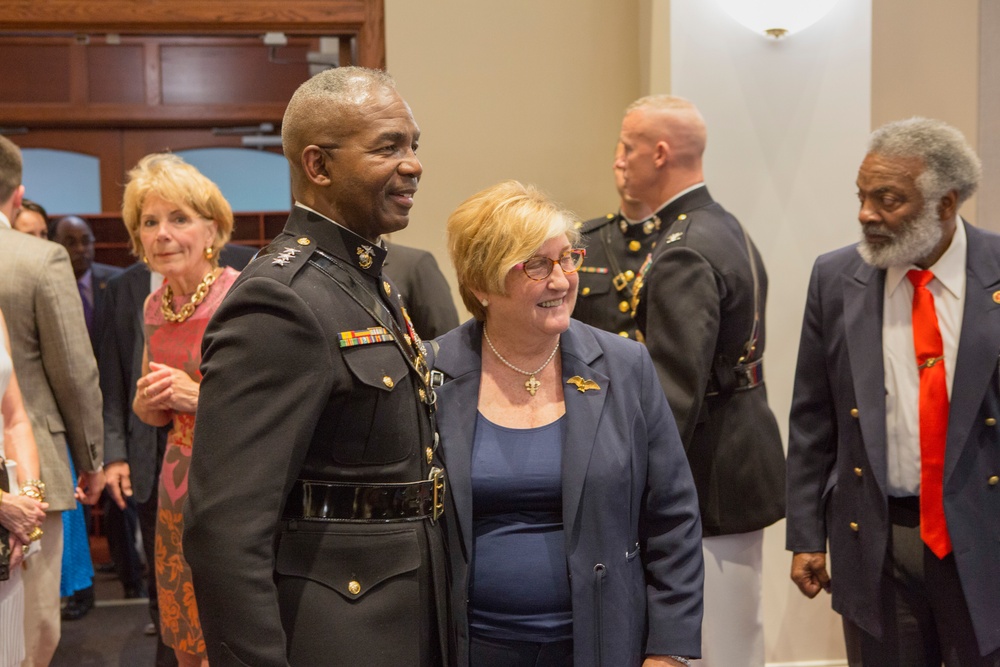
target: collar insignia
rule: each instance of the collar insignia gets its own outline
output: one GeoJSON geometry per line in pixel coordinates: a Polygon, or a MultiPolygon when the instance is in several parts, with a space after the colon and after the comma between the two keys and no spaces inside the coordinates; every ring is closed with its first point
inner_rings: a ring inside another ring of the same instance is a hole
{"type": "Polygon", "coordinates": [[[664,244],[669,244],[677,241],[684,237],[682,232],[676,232],[667,236],[664,240],[664,244]]]}
{"type": "Polygon", "coordinates": [[[356,249],[356,253],[358,256],[358,263],[361,269],[367,269],[371,267],[373,262],[374,256],[373,257],[374,250],[371,246],[365,245],[361,245],[356,249]]]}

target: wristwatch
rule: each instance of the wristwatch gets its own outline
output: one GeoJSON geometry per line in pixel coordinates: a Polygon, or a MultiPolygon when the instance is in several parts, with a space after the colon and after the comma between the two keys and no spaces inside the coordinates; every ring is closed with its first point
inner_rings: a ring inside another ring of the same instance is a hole
{"type": "Polygon", "coordinates": [[[692,661],[688,658],[676,655],[669,655],[665,657],[667,657],[671,659],[680,663],[686,667],[690,667],[692,661]]]}

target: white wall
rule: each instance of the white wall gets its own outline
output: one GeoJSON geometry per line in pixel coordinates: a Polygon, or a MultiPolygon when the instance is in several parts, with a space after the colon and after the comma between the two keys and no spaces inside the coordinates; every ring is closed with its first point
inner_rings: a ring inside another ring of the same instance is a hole
{"type": "MultiPolygon", "coordinates": [[[[777,41],[756,35],[729,18],[713,0],[671,0],[670,34],[671,92],[695,101],[706,118],[709,131],[705,178],[714,197],[743,221],[763,255],[770,279],[767,325],[766,377],[770,401],[786,436],[795,359],[809,273],[816,255],[855,241],[859,232],[854,182],[869,130],[871,107],[871,0],[843,0],[823,21],[802,32],[777,41]]],[[[807,601],[788,580],[790,556],[784,549],[784,522],[767,530],[765,546],[765,621],[768,663],[840,664],[844,653],[839,617],[829,610],[829,597],[807,601]]]]}

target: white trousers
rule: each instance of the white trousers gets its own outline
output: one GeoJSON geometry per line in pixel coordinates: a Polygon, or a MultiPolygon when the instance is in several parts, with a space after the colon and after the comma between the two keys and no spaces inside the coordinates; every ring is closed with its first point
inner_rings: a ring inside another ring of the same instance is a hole
{"type": "Polygon", "coordinates": [[[702,634],[702,659],[691,663],[703,667],[763,667],[765,660],[762,608],[762,569],[763,529],[754,532],[703,538],[703,551],[705,570],[704,597],[704,614],[702,634]]]}
{"type": "Polygon", "coordinates": [[[62,511],[48,511],[42,525],[41,551],[28,559],[27,566],[22,572],[25,599],[24,622],[26,657],[22,667],[47,667],[51,661],[60,640],[60,587],[63,540],[62,511]]]}

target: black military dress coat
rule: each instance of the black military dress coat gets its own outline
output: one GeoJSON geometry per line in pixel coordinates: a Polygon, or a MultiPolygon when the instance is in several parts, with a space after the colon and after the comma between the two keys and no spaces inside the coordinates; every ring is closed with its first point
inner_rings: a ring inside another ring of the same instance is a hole
{"type": "Polygon", "coordinates": [[[578,224],[586,254],[585,260],[579,271],[578,296],[573,317],[590,325],[635,340],[637,327],[631,311],[631,288],[643,262],[654,249],[660,228],[660,219],[653,218],[630,225],[620,213],[607,215],[578,224]]]}
{"type": "Polygon", "coordinates": [[[650,261],[637,279],[635,314],[685,445],[698,493],[705,537],[755,531],[784,517],[785,481],[784,455],[776,420],[768,405],[764,383],[748,389],[739,386],[734,371],[753,330],[755,305],[750,255],[758,273],[760,320],[753,359],[762,359],[765,346],[766,274],[761,258],[736,219],[713,200],[704,185],[665,205],[657,214],[663,228],[650,261]]]}
{"type": "Polygon", "coordinates": [[[419,373],[410,360],[420,343],[407,332],[388,340],[378,327],[406,331],[396,290],[380,274],[385,250],[312,212],[296,206],[283,231],[241,274],[208,326],[203,343],[202,381],[195,435],[183,548],[192,568],[209,659],[214,666],[323,665],[443,665],[447,591],[441,523],[426,519],[372,523],[300,519],[303,502],[296,480],[372,485],[426,480],[431,470],[434,444],[425,366],[419,373]],[[386,327],[385,312],[397,321],[386,327]],[[349,283],[350,293],[333,279],[349,283]]]}

